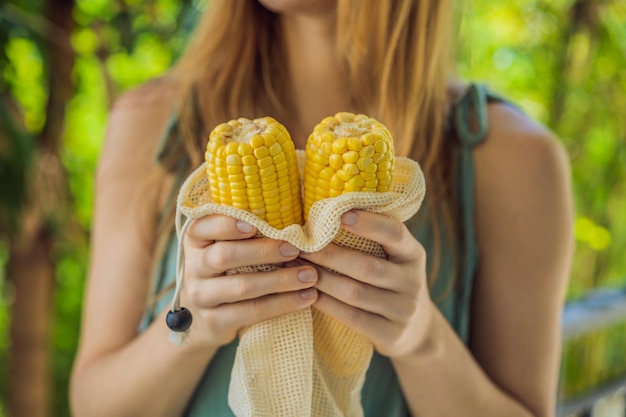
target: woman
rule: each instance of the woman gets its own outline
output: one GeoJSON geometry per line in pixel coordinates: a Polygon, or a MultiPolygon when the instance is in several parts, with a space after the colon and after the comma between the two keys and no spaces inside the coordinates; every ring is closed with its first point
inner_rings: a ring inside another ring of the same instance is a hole
{"type": "Polygon", "coordinates": [[[404,0],[395,2],[331,0],[213,0],[188,50],[171,74],[120,97],[113,110],[98,173],[90,281],[86,295],[82,339],[72,378],[71,401],[75,416],[111,416],[230,415],[226,401],[229,369],[239,328],[312,306],[332,316],[371,340],[376,350],[362,393],[365,416],[549,416],[554,414],[560,347],[560,317],[571,254],[572,211],[567,157],[553,135],[504,102],[486,98],[481,89],[454,83],[452,50],[453,14],[451,0],[404,0]],[[397,155],[417,158],[425,174],[428,190],[426,206],[405,225],[365,211],[350,211],[341,218],[345,229],[383,244],[390,257],[384,261],[332,245],[316,253],[301,253],[287,242],[251,238],[256,231],[248,224],[217,214],[194,221],[184,239],[187,272],[183,304],[195,314],[189,343],[181,348],[165,342],[168,331],[164,324],[166,295],[138,333],[148,294],[168,289],[173,277],[172,202],[182,179],[201,162],[207,134],[215,124],[234,118],[272,115],[288,128],[297,148],[303,148],[308,132],[322,118],[340,111],[363,112],[385,123],[394,134],[397,155]],[[224,271],[235,266],[292,261],[278,272],[224,276],[224,271]]]}

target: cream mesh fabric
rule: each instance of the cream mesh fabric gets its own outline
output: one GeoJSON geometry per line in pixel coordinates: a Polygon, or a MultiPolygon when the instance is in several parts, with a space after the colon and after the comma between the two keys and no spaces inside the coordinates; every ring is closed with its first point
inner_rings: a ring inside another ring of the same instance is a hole
{"type": "MultiPolygon", "coordinates": [[[[241,332],[231,376],[228,402],[237,417],[307,417],[358,417],[363,415],[360,398],[360,393],[373,350],[371,343],[364,337],[313,307],[305,310],[250,326],[241,332]]],[[[425,192],[425,183],[419,164],[407,158],[395,158],[392,190],[384,193],[364,192],[350,193],[316,202],[311,209],[305,226],[291,225],[279,231],[249,212],[211,203],[205,164],[194,171],[181,187],[177,203],[177,230],[180,242],[190,220],[214,213],[225,214],[247,222],[256,227],[260,235],[289,242],[304,252],[316,252],[331,242],[381,257],[387,256],[379,244],[356,236],[340,228],[340,216],[348,210],[357,208],[384,214],[400,221],[405,221],[414,215],[421,205],[425,192]],[[182,215],[188,219],[182,226],[182,215]]],[[[179,242],[177,287],[172,306],[177,308],[184,272],[182,246],[179,242]]],[[[281,265],[259,265],[243,268],[229,273],[257,270],[273,270],[281,265]]],[[[304,151],[297,151],[301,175],[304,165],[304,151]]]]}

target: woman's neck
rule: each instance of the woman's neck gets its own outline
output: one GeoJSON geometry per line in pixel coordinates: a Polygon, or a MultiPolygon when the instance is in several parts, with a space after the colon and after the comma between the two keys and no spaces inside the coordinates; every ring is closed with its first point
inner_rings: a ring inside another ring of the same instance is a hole
{"type": "Polygon", "coordinates": [[[336,23],[334,15],[323,15],[309,16],[290,14],[281,16],[284,32],[288,65],[290,76],[290,92],[294,108],[290,111],[291,117],[285,123],[292,134],[294,141],[299,148],[303,147],[307,136],[316,124],[326,117],[340,111],[347,111],[350,104],[348,80],[345,71],[341,71],[339,59],[336,54],[336,23]]]}

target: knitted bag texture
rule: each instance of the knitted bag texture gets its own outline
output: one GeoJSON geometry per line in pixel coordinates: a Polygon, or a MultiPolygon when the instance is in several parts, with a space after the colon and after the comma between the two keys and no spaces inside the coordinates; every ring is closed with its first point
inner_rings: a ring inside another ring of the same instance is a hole
{"type": "MultiPolygon", "coordinates": [[[[363,417],[360,394],[373,351],[372,343],[363,336],[313,307],[254,325],[241,330],[230,381],[228,402],[236,417],[307,417],[363,417]]],[[[259,235],[289,242],[305,253],[318,251],[331,242],[383,258],[387,256],[380,244],[354,235],[341,228],[341,215],[352,209],[360,209],[383,214],[399,221],[406,221],[419,210],[426,190],[423,174],[418,164],[411,159],[396,157],[391,190],[387,192],[354,192],[318,201],[311,207],[306,225],[289,225],[279,231],[249,212],[231,207],[212,203],[205,163],[199,167],[186,179],[178,195],[176,225],[179,240],[176,289],[171,308],[178,308],[184,273],[184,255],[181,241],[190,221],[206,215],[219,213],[247,222],[257,228],[259,235]]],[[[226,272],[230,274],[247,271],[271,271],[282,265],[253,265],[226,272]]],[[[300,175],[302,179],[305,156],[304,151],[297,150],[300,175]]]]}

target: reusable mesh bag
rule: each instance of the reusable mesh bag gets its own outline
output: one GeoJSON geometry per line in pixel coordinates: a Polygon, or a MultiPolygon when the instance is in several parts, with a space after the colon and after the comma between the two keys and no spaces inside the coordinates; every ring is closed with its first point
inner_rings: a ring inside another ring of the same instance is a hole
{"type": "MultiPolygon", "coordinates": [[[[247,327],[241,331],[231,376],[228,401],[236,417],[283,417],[290,416],[307,417],[363,417],[360,394],[373,350],[369,340],[315,308],[306,309],[247,327]]],[[[186,180],[180,190],[177,202],[176,226],[179,244],[175,295],[172,301],[172,310],[180,309],[179,298],[183,283],[184,269],[183,236],[191,220],[210,214],[224,214],[249,223],[258,229],[258,235],[289,242],[304,252],[316,252],[331,242],[381,257],[387,256],[379,243],[358,237],[341,228],[341,215],[352,209],[361,209],[383,214],[400,221],[406,221],[419,210],[426,190],[422,171],[416,162],[407,158],[396,157],[391,192],[354,192],[318,201],[312,205],[305,226],[291,225],[279,231],[249,212],[231,207],[212,203],[206,173],[206,163],[197,168],[186,180]]],[[[248,271],[270,271],[282,265],[258,265],[245,267],[228,273],[248,271]]],[[[302,179],[305,156],[304,151],[297,150],[298,165],[302,179]]],[[[179,338],[173,343],[183,343],[179,338]]]]}

